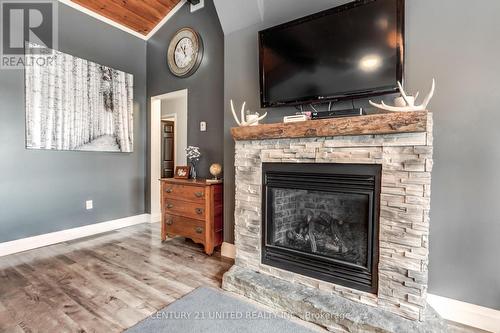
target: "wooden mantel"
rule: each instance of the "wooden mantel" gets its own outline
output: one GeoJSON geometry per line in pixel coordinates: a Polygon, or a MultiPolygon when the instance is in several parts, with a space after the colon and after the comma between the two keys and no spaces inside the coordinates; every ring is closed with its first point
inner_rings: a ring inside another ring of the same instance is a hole
{"type": "Polygon", "coordinates": [[[366,135],[426,132],[427,128],[427,120],[428,112],[424,111],[414,112],[388,113],[344,118],[337,118],[290,123],[282,123],[266,124],[255,126],[231,128],[232,135],[235,140],[251,140],[272,139],[293,138],[316,137],[348,136],[355,135],[366,135]]]}

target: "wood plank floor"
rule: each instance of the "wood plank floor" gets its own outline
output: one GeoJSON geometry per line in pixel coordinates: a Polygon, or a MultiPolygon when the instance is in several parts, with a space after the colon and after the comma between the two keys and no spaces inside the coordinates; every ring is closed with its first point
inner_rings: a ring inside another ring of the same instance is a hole
{"type": "MultiPolygon", "coordinates": [[[[205,255],[201,246],[180,238],[160,243],[160,224],[144,224],[120,230],[0,258],[0,333],[35,332],[51,333],[76,332],[93,332],[104,333],[121,332],[200,286],[220,287],[222,275],[234,264],[232,260],[222,258],[217,251],[211,258],[205,255]]],[[[481,332],[453,324],[451,332],[481,332]]]]}
{"type": "Polygon", "coordinates": [[[121,332],[201,285],[220,287],[222,276],[233,264],[232,260],[221,258],[219,252],[211,257],[204,255],[202,247],[180,238],[161,243],[159,224],[144,224],[100,235],[0,258],[0,333],[31,332],[121,332]]]}

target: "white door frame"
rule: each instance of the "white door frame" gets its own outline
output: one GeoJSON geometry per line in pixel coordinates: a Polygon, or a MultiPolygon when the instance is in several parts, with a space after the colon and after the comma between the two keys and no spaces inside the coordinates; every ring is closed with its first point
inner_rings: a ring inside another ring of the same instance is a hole
{"type": "MultiPolygon", "coordinates": [[[[188,96],[188,92],[187,88],[182,90],[151,97],[151,113],[150,117],[151,125],[151,147],[150,170],[150,197],[151,219],[152,222],[160,221],[161,217],[160,189],[161,167],[161,121],[162,117],[161,113],[162,109],[162,101],[168,99],[185,98],[186,102],[185,105],[187,105],[188,96]]],[[[176,122],[175,134],[177,139],[177,132],[182,129],[179,129],[176,122]]],[[[175,162],[181,164],[186,163],[183,161],[177,161],[175,162]]],[[[187,129],[185,129],[185,135],[187,135],[187,129]]]]}

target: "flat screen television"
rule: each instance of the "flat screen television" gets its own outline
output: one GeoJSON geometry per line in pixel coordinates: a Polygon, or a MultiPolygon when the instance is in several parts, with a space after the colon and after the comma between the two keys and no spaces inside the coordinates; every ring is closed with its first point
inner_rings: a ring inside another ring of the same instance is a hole
{"type": "Polygon", "coordinates": [[[397,92],[397,81],[402,81],[403,75],[404,45],[404,0],[363,0],[353,2],[259,32],[260,56],[260,91],[262,107],[271,107],[367,97],[397,92]]]}

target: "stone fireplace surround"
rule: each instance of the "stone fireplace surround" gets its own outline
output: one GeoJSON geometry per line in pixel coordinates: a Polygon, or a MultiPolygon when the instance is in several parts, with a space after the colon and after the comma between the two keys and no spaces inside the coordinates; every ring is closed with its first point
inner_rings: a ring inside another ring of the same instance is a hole
{"type": "MultiPolygon", "coordinates": [[[[235,265],[224,275],[223,288],[249,297],[301,317],[290,298],[313,295],[327,301],[338,300],[367,313],[376,310],[374,316],[389,317],[396,321],[400,319],[403,326],[407,323],[416,331],[427,331],[428,324],[436,325],[431,331],[437,331],[441,321],[432,309],[426,312],[427,304],[426,300],[428,273],[429,235],[429,219],[433,146],[432,141],[432,114],[425,112],[394,113],[359,117],[311,121],[305,123],[260,125],[253,128],[233,128],[233,136],[236,140],[235,165],[236,170],[235,241],[236,252],[235,265]],[[378,293],[372,294],[341,286],[265,265],[261,263],[262,191],[262,166],[263,162],[379,164],[382,168],[379,226],[379,248],[378,293]],[[290,290],[297,290],[297,295],[290,295],[290,290]],[[282,290],[274,295],[270,289],[282,290]]],[[[333,315],[329,321],[315,322],[325,327],[336,329],[341,326],[346,332],[361,331],[367,327],[377,327],[377,331],[394,331],[390,328],[365,322],[362,330],[358,330],[359,324],[344,317],[340,326],[338,316],[333,315]]]]}

